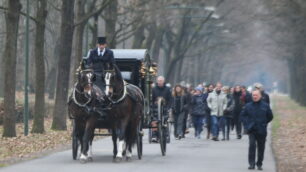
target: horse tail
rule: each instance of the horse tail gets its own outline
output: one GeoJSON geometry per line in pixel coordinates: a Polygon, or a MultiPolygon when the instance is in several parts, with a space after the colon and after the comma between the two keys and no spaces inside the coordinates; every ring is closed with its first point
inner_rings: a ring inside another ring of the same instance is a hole
{"type": "Polygon", "coordinates": [[[133,147],[136,143],[137,139],[137,128],[142,119],[143,115],[144,98],[142,92],[138,87],[134,86],[135,89],[133,89],[134,94],[136,101],[133,101],[132,111],[133,115],[127,127],[126,134],[126,141],[127,145],[129,145],[133,147]]]}

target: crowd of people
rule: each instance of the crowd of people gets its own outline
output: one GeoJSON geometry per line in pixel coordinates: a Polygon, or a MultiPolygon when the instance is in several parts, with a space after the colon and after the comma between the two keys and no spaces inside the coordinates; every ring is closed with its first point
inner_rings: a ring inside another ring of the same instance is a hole
{"type": "Polygon", "coordinates": [[[267,125],[273,118],[273,114],[270,105],[270,100],[269,95],[263,90],[263,85],[256,83],[251,93],[247,90],[245,86],[237,85],[233,87],[223,86],[221,82],[207,85],[201,84],[194,88],[181,85],[175,85],[172,89],[165,84],[165,77],[159,76],[152,93],[153,101],[155,101],[157,97],[163,97],[167,103],[167,109],[170,111],[169,120],[174,122],[174,137],[179,140],[185,137],[185,134],[189,132],[189,125],[187,121],[191,121],[194,128],[194,137],[200,140],[203,129],[207,127],[207,139],[211,139],[215,141],[219,141],[219,137],[223,141],[230,140],[230,131],[235,130],[237,139],[241,139],[243,134],[247,134],[249,139],[249,151],[248,155],[249,167],[250,170],[255,169],[255,164],[259,170],[262,170],[262,164],[264,156],[265,144],[267,133],[267,125]],[[257,151],[257,162],[256,159],[256,149],[257,151]],[[222,136],[218,135],[222,132],[222,136]]]}
{"type": "MultiPolygon", "coordinates": [[[[174,137],[178,140],[184,138],[186,133],[189,133],[189,127],[193,125],[195,138],[200,139],[203,129],[206,128],[207,132],[206,138],[216,141],[223,140],[221,141],[230,140],[230,131],[235,130],[237,139],[241,139],[243,134],[242,121],[240,115],[243,108],[246,104],[252,102],[252,96],[245,86],[237,85],[233,87],[223,86],[221,82],[206,85],[200,84],[194,88],[190,86],[186,87],[179,84],[175,85],[172,89],[164,84],[166,83],[164,77],[160,76],[157,78],[157,82],[153,90],[153,101],[158,97],[162,97],[166,100],[168,108],[171,111],[170,116],[170,121],[172,121],[174,125],[174,137]],[[218,133],[222,133],[221,137],[218,133]]],[[[262,96],[262,100],[269,104],[270,103],[269,96],[264,90],[261,84],[254,84],[254,89],[260,90],[262,96]]]]}

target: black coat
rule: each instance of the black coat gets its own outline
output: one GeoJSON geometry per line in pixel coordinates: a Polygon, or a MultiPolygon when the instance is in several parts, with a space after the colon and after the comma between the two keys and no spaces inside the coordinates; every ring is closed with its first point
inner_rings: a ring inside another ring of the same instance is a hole
{"type": "Polygon", "coordinates": [[[203,116],[207,115],[208,111],[209,107],[208,109],[207,102],[205,96],[206,95],[201,94],[200,95],[196,95],[192,96],[191,105],[192,109],[191,107],[191,115],[198,116],[203,116]]]}
{"type": "Polygon", "coordinates": [[[84,62],[85,68],[91,68],[96,72],[102,72],[104,68],[104,65],[107,63],[111,64],[115,64],[115,61],[113,51],[107,48],[105,48],[105,52],[104,52],[103,56],[99,56],[98,53],[98,48],[96,48],[89,51],[89,55],[85,58],[84,57],[84,62]]]}
{"type": "Polygon", "coordinates": [[[252,102],[252,97],[251,92],[250,94],[247,90],[245,100],[245,104],[252,102]]]}
{"type": "Polygon", "coordinates": [[[243,93],[239,92],[234,92],[233,95],[234,103],[235,101],[235,106],[233,112],[234,117],[238,119],[239,116],[243,107],[243,103],[241,99],[241,94],[243,93]]]}
{"type": "Polygon", "coordinates": [[[243,122],[245,130],[249,133],[254,133],[262,135],[266,135],[267,133],[267,126],[269,122],[273,119],[273,114],[271,109],[269,105],[262,100],[261,101],[248,103],[240,114],[242,122],[243,122]]]}
{"type": "Polygon", "coordinates": [[[188,107],[187,96],[174,96],[172,102],[172,107],[173,111],[175,114],[180,113],[188,109],[188,107]]]}
{"type": "Polygon", "coordinates": [[[228,94],[226,95],[227,99],[227,107],[225,111],[224,112],[224,116],[226,117],[233,118],[233,113],[235,106],[235,102],[233,96],[230,94],[228,94]]]}
{"type": "Polygon", "coordinates": [[[262,94],[262,100],[268,104],[270,105],[270,99],[268,94],[263,91],[262,94]]]}
{"type": "Polygon", "coordinates": [[[156,102],[158,97],[162,97],[164,98],[166,102],[167,108],[170,108],[172,104],[172,97],[170,88],[164,85],[163,87],[155,86],[152,90],[152,99],[154,104],[156,102]]]}

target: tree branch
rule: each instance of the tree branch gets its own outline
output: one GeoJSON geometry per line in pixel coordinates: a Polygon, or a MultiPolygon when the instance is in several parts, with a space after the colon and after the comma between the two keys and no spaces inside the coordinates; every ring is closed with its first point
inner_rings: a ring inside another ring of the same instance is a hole
{"type": "MultiPolygon", "coordinates": [[[[0,6],[0,10],[4,10],[2,11],[7,12],[8,10],[8,8],[6,7],[0,6]]],[[[37,19],[35,17],[29,16],[30,19],[36,23],[38,23],[37,19]]],[[[20,10],[20,14],[23,16],[27,17],[27,14],[21,11],[20,10]]]]}
{"type": "Polygon", "coordinates": [[[92,17],[93,16],[97,15],[103,11],[109,4],[112,0],[106,0],[102,3],[101,7],[90,13],[86,14],[83,18],[78,21],[75,22],[74,26],[77,26],[84,23],[88,21],[88,19],[92,17]]]}

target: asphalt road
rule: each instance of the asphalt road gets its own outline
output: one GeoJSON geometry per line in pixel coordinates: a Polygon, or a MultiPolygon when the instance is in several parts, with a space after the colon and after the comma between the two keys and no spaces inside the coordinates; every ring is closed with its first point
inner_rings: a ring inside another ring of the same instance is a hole
{"type": "MultiPolygon", "coordinates": [[[[247,172],[248,163],[247,159],[248,139],[246,135],[241,140],[237,140],[234,134],[231,134],[231,141],[222,141],[216,142],[202,138],[203,139],[195,139],[192,132],[185,139],[179,140],[175,140],[172,138],[171,142],[167,147],[167,155],[162,157],[159,144],[149,144],[146,137],[144,138],[143,153],[143,159],[138,161],[136,154],[136,149],[134,149],[133,160],[130,162],[112,163],[112,143],[110,138],[106,138],[93,143],[93,162],[89,162],[85,164],[79,164],[81,162],[72,160],[71,150],[56,153],[40,158],[16,164],[8,167],[0,168],[0,172],[80,172],[139,172],[149,172],[153,171],[160,172],[202,172],[206,171],[211,172],[247,172]]],[[[275,164],[270,147],[270,137],[268,137],[266,148],[264,164],[263,165],[264,171],[271,172],[275,172],[275,164]]]]}

